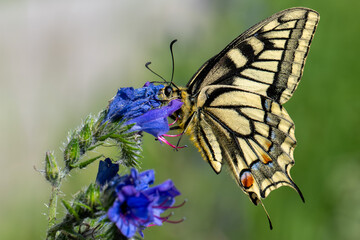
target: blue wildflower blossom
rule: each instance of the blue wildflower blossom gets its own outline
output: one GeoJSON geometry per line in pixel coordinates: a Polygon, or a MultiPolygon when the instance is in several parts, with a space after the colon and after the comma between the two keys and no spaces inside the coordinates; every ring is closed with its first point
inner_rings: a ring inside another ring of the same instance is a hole
{"type": "Polygon", "coordinates": [[[168,105],[158,109],[151,110],[140,116],[130,120],[124,124],[131,124],[136,123],[129,131],[144,131],[156,137],[158,137],[166,133],[170,130],[167,118],[173,114],[176,111],[181,108],[183,104],[180,100],[176,99],[171,101],[168,105]]]}
{"type": "Polygon", "coordinates": [[[127,88],[123,88],[119,89],[116,95],[109,104],[108,111],[103,122],[109,121],[113,122],[123,118],[128,120],[139,116],[145,113],[154,108],[158,108],[161,104],[161,102],[157,97],[159,90],[165,86],[161,85],[156,86],[153,84],[148,82],[141,88],[135,89],[131,87],[127,88]]]}
{"type": "MultiPolygon", "coordinates": [[[[176,196],[180,195],[180,193],[176,188],[171,180],[168,180],[157,186],[148,189],[144,191],[144,193],[152,198],[153,198],[152,213],[154,217],[153,220],[153,224],[156,225],[162,225],[163,222],[166,221],[170,222],[167,217],[164,218],[160,216],[163,212],[170,208],[174,205],[176,196]]],[[[182,205],[177,206],[178,207],[182,205]]]]}
{"type": "Polygon", "coordinates": [[[155,179],[155,175],[154,170],[147,170],[140,173],[137,173],[139,172],[135,169],[133,167],[131,170],[130,181],[128,180],[127,182],[129,185],[132,181],[138,191],[141,191],[146,189],[150,187],[148,186],[151,185],[154,183],[155,179]]]}
{"type": "Polygon", "coordinates": [[[170,130],[167,118],[180,108],[184,104],[178,99],[170,101],[168,105],[160,108],[161,102],[158,98],[158,91],[165,86],[161,85],[156,86],[151,83],[147,82],[143,88],[136,89],[132,88],[123,88],[119,89],[117,94],[109,104],[108,110],[103,122],[113,122],[122,119],[128,120],[124,125],[135,124],[130,130],[132,132],[139,131],[137,132],[143,131],[153,135],[163,142],[173,147],[175,147],[167,142],[163,136],[170,130]]]}
{"type": "Polygon", "coordinates": [[[112,163],[111,159],[110,158],[106,158],[104,161],[100,161],[99,164],[98,173],[96,179],[96,183],[102,187],[103,186],[116,176],[118,176],[119,166],[119,164],[112,163]]]}
{"type": "Polygon", "coordinates": [[[130,185],[128,185],[121,188],[121,191],[117,193],[117,198],[112,206],[108,211],[108,218],[113,222],[114,222],[123,235],[129,238],[135,235],[138,230],[139,232],[146,227],[152,222],[153,218],[151,213],[152,205],[152,201],[144,193],[137,191],[135,187],[130,185]]]}
{"type": "Polygon", "coordinates": [[[155,179],[153,170],[148,170],[140,173],[135,169],[131,169],[130,175],[120,176],[115,176],[111,182],[109,187],[114,187],[116,197],[112,206],[108,209],[107,216],[117,227],[123,235],[129,238],[133,236],[138,232],[142,237],[143,235],[142,231],[147,227],[155,225],[162,225],[163,221],[176,223],[176,222],[168,220],[169,216],[165,217],[160,216],[163,212],[170,208],[174,208],[175,199],[173,199],[181,193],[176,188],[171,180],[168,180],[156,186],[148,187],[153,183],[155,179]]]}

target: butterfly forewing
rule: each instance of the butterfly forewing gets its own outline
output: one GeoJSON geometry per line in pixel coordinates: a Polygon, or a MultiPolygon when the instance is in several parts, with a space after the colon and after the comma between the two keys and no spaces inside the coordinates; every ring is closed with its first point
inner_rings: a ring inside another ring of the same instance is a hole
{"type": "Polygon", "coordinates": [[[301,77],[305,61],[319,18],[318,13],[312,10],[304,8],[294,8],[282,11],[257,24],[242,34],[217,55],[204,64],[202,68],[197,72],[188,84],[189,91],[194,94],[200,91],[206,86],[211,85],[233,85],[241,87],[244,90],[255,92],[268,97],[282,104],[290,98],[295,90],[301,77]]]}

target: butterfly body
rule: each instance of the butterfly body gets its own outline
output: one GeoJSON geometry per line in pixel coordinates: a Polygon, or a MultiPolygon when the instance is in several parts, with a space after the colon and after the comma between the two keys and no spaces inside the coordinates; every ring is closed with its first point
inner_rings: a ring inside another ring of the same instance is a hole
{"type": "Polygon", "coordinates": [[[282,11],[255,25],[235,39],[223,50],[205,63],[191,79],[185,88],[166,86],[159,97],[167,102],[173,99],[181,99],[184,104],[175,114],[180,128],[184,133],[189,135],[203,157],[210,165],[216,173],[220,173],[224,165],[228,166],[233,177],[242,190],[248,195],[253,203],[257,204],[273,190],[285,185],[292,187],[303,197],[299,189],[290,177],[290,169],[294,164],[293,154],[296,143],[294,132],[294,123],[282,104],[291,98],[300,80],[308,51],[319,19],[319,14],[313,10],[305,8],[293,8],[282,11]]]}

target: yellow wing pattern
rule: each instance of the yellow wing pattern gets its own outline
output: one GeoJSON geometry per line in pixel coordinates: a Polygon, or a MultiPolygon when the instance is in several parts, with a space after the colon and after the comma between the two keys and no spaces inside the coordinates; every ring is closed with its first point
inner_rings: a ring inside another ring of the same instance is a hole
{"type": "Polygon", "coordinates": [[[294,134],[294,124],[287,112],[279,103],[261,95],[241,90],[237,87],[216,85],[207,87],[200,93],[199,98],[205,97],[205,102],[199,102],[198,109],[191,124],[189,131],[203,156],[210,164],[216,173],[220,172],[224,163],[228,165],[235,179],[244,192],[248,194],[253,202],[257,204],[260,197],[264,198],[273,190],[283,185],[288,185],[297,190],[302,198],[302,194],[296,185],[291,179],[289,171],[294,164],[293,153],[296,142],[294,134]],[[226,99],[234,99],[229,101],[226,99]]]}
{"type": "Polygon", "coordinates": [[[286,102],[292,95],[296,88],[302,75],[304,65],[315,30],[319,20],[319,14],[313,10],[304,8],[292,8],[280,12],[257,24],[242,34],[227,46],[224,50],[204,64],[194,76],[187,86],[191,93],[195,94],[202,90],[205,86],[214,85],[229,85],[238,86],[243,90],[254,92],[270,98],[282,104],[286,102]]]}
{"type": "Polygon", "coordinates": [[[294,164],[293,152],[296,144],[294,132],[294,123],[286,111],[281,105],[291,98],[301,78],[306,58],[319,18],[319,14],[313,10],[304,8],[293,8],[282,11],[255,25],[238,37],[217,55],[205,63],[193,77],[187,85],[187,97],[183,109],[187,112],[181,120],[180,124],[192,138],[205,160],[207,160],[216,173],[220,172],[224,163],[228,165],[236,181],[245,193],[247,193],[254,204],[258,204],[261,198],[265,198],[273,190],[283,185],[287,185],[295,189],[304,201],[299,189],[290,177],[290,169],[294,164]]]}

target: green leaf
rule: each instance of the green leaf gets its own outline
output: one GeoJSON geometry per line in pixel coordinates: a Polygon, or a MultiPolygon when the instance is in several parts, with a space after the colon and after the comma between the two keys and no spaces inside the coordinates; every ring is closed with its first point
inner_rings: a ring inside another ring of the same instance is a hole
{"type": "Polygon", "coordinates": [[[102,157],[105,157],[102,155],[97,156],[95,157],[82,162],[75,165],[72,165],[71,164],[72,168],[77,168],[81,169],[86,167],[90,164],[102,157]]]}
{"type": "Polygon", "coordinates": [[[80,219],[78,214],[72,206],[66,201],[62,199],[63,200],[61,200],[64,206],[67,210],[69,214],[73,216],[73,217],[79,221],[80,219]]]}

